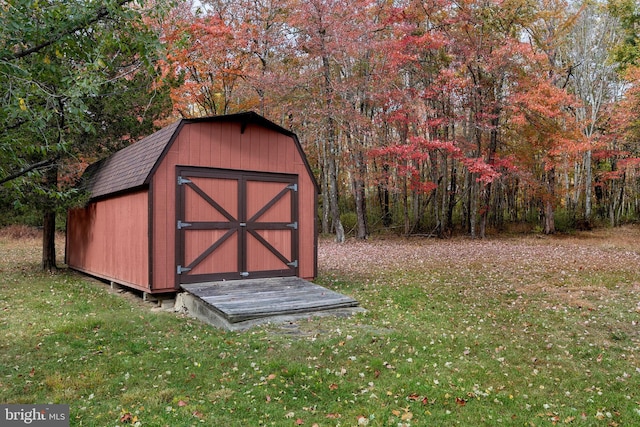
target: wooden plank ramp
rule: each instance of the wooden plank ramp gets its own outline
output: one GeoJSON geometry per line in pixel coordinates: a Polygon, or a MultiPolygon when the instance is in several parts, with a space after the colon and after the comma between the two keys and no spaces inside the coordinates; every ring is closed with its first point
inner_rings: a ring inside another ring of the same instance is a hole
{"type": "Polygon", "coordinates": [[[230,330],[245,329],[254,325],[268,322],[275,323],[318,315],[350,315],[356,312],[364,311],[356,300],[318,285],[297,277],[272,278],[225,281],[191,284],[186,284],[181,286],[186,293],[183,297],[183,304],[189,313],[210,324],[230,330]]]}

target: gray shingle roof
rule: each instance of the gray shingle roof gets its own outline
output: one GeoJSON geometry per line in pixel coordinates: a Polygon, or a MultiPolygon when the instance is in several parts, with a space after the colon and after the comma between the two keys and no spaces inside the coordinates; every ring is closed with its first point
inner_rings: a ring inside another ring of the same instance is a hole
{"type": "Polygon", "coordinates": [[[294,133],[274,123],[254,112],[244,112],[235,114],[220,116],[191,119],[182,119],[127,147],[102,160],[90,165],[83,174],[81,186],[84,190],[89,192],[91,199],[102,198],[110,195],[133,190],[148,185],[155,168],[169,144],[173,141],[184,124],[203,122],[239,122],[242,126],[242,133],[247,124],[256,124],[286,135],[293,138],[317,189],[318,185],[307,162],[297,137],[294,133]]]}
{"type": "Polygon", "coordinates": [[[172,139],[182,121],[180,120],[172,124],[100,161],[89,166],[83,176],[84,188],[91,193],[91,198],[97,198],[139,187],[145,185],[153,168],[161,156],[166,146],[172,139]]]}

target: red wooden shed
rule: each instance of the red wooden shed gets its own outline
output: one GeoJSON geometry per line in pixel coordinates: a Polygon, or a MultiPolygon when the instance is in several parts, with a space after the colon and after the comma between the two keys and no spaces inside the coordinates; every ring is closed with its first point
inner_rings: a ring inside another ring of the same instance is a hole
{"type": "Polygon", "coordinates": [[[69,210],[67,225],[66,261],[71,268],[148,293],[176,292],[184,284],[239,279],[296,276],[306,279],[315,278],[317,270],[316,210],[318,187],[296,135],[255,113],[250,112],[231,115],[181,120],[87,168],[83,178],[91,197],[85,207],[69,210]]]}

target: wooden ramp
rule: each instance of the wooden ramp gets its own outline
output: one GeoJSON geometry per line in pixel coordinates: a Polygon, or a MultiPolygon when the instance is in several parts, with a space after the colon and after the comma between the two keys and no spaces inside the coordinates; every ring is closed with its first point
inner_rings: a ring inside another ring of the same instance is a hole
{"type": "Polygon", "coordinates": [[[185,292],[182,303],[188,312],[198,318],[215,326],[230,330],[239,330],[263,323],[278,323],[318,315],[350,315],[356,312],[364,311],[354,299],[297,277],[275,278],[225,281],[181,285],[185,292]]]}

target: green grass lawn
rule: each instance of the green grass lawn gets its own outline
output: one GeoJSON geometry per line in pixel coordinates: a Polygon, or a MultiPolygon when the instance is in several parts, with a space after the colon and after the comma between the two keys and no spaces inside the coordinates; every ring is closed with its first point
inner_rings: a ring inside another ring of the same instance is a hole
{"type": "Polygon", "coordinates": [[[320,242],[320,284],[358,299],[368,311],[351,318],[317,318],[284,325],[259,327],[243,332],[223,332],[193,319],[155,309],[133,297],[111,292],[107,286],[67,270],[51,276],[38,270],[39,240],[0,238],[0,403],[69,403],[72,426],[352,426],[553,425],[640,426],[640,230],[628,228],[617,232],[592,233],[573,238],[465,240],[377,240],[339,245],[326,241],[320,242]]]}

